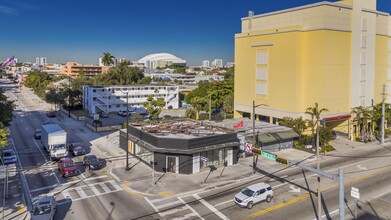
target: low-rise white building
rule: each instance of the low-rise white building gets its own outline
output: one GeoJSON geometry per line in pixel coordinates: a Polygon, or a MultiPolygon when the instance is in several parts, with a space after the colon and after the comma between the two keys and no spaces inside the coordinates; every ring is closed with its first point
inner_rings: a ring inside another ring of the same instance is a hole
{"type": "Polygon", "coordinates": [[[162,98],[165,100],[166,104],[165,108],[179,109],[179,86],[155,85],[139,85],[137,86],[83,86],[83,109],[88,110],[90,114],[95,114],[100,112],[104,112],[108,113],[113,112],[117,112],[121,110],[126,110],[127,100],[129,107],[143,107],[143,103],[148,100],[147,99],[150,94],[155,98],[153,99],[162,98]]]}

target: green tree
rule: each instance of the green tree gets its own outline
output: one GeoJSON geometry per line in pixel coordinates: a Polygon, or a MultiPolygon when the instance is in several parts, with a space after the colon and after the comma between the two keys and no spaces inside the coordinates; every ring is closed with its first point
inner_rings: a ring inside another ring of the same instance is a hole
{"type": "Polygon", "coordinates": [[[51,80],[50,76],[46,73],[39,71],[32,71],[30,72],[29,72],[26,78],[24,85],[29,88],[33,88],[34,89],[34,93],[38,95],[40,97],[44,97],[45,91],[47,86],[51,80]]]}
{"type": "Polygon", "coordinates": [[[125,63],[121,63],[116,67],[110,68],[110,70],[106,73],[108,74],[102,74],[95,77],[94,76],[93,84],[96,85],[132,85],[136,84],[141,83],[143,78],[144,78],[144,75],[140,69],[136,67],[130,67],[125,63]]]}
{"type": "Polygon", "coordinates": [[[0,123],[2,123],[4,125],[9,125],[9,124],[13,119],[13,117],[12,113],[15,108],[15,106],[14,101],[10,101],[6,95],[4,95],[4,93],[1,89],[0,92],[0,123]]]}
{"type": "Polygon", "coordinates": [[[160,98],[154,99],[152,95],[149,95],[146,102],[143,103],[143,106],[147,109],[148,113],[152,116],[153,119],[157,119],[158,118],[160,114],[162,109],[166,104],[163,98],[160,98]]]}
{"type": "Polygon", "coordinates": [[[9,135],[3,124],[3,123],[0,122],[0,149],[3,148],[5,148],[7,145],[7,139],[9,135]]]}
{"type": "Polygon", "coordinates": [[[107,52],[106,52],[104,53],[103,54],[102,61],[103,65],[108,66],[114,64],[114,63],[113,59],[115,58],[111,53],[107,52]]]}
{"type": "Polygon", "coordinates": [[[291,128],[298,134],[301,136],[303,132],[307,129],[307,124],[303,117],[295,118],[296,119],[289,117],[285,117],[281,120],[279,120],[279,124],[283,126],[285,126],[291,128]]]}
{"type": "Polygon", "coordinates": [[[371,110],[362,106],[358,106],[358,107],[353,108],[352,112],[354,115],[353,122],[354,122],[361,128],[359,129],[360,135],[361,137],[366,134],[366,129],[368,122],[371,118],[371,110]]]}
{"type": "MultiPolygon", "coordinates": [[[[382,105],[383,104],[379,103],[374,106],[372,111],[371,112],[371,120],[376,123],[376,129],[379,130],[380,130],[381,126],[382,108],[382,105]]],[[[389,122],[391,121],[391,105],[387,103],[385,103],[385,120],[389,122]]]]}
{"type": "Polygon", "coordinates": [[[66,94],[54,89],[50,89],[46,94],[45,92],[45,101],[50,104],[55,105],[55,108],[53,109],[58,109],[59,106],[65,104],[65,96],[66,94]]]}
{"type": "Polygon", "coordinates": [[[324,108],[319,108],[318,102],[317,104],[316,102],[314,107],[308,107],[305,112],[305,114],[309,115],[311,118],[312,119],[308,121],[310,125],[312,132],[312,137],[314,137],[315,129],[318,129],[318,124],[320,120],[320,117],[322,113],[328,111],[328,109],[324,108]]]}

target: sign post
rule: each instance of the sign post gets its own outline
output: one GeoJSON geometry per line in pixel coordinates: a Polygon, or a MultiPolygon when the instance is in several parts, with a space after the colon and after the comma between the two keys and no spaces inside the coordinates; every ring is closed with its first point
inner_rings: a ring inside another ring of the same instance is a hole
{"type": "MultiPolygon", "coordinates": [[[[201,162],[202,160],[204,164],[205,162],[205,165],[208,161],[208,158],[206,157],[200,156],[201,162]]],[[[203,175],[203,179],[204,179],[202,183],[205,183],[205,173],[206,169],[204,169],[203,175]]]]}
{"type": "Polygon", "coordinates": [[[355,197],[355,214],[354,218],[357,219],[357,215],[358,201],[360,198],[360,196],[359,189],[354,187],[351,187],[351,195],[354,199],[355,197]]]}

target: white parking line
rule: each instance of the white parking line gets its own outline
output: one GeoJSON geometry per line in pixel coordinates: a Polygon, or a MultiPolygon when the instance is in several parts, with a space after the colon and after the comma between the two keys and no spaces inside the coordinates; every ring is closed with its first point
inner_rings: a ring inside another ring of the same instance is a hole
{"type": "Polygon", "coordinates": [[[188,207],[187,207],[184,205],[175,209],[172,209],[165,211],[159,213],[162,217],[175,213],[188,209],[188,207]]]}
{"type": "Polygon", "coordinates": [[[78,193],[81,198],[83,198],[87,197],[87,194],[83,191],[82,187],[79,187],[75,188],[75,189],[77,193],[78,193]]]}
{"type": "Polygon", "coordinates": [[[193,194],[193,197],[197,199],[198,200],[208,208],[215,214],[221,218],[221,219],[225,220],[229,220],[229,218],[227,217],[219,211],[214,207],[207,202],[199,196],[197,194],[193,194]]]}
{"type": "Polygon", "coordinates": [[[55,185],[52,185],[44,187],[38,188],[31,190],[29,190],[31,194],[32,193],[37,192],[42,190],[55,188],[56,186],[57,188],[58,184],[53,184],[55,185]]]}
{"type": "Polygon", "coordinates": [[[155,212],[159,212],[159,211],[151,201],[146,197],[144,197],[145,199],[155,211],[155,212]]]}
{"type": "Polygon", "coordinates": [[[105,192],[106,193],[111,191],[106,185],[105,183],[99,183],[99,184],[105,192]]]}
{"type": "MultiPolygon", "coordinates": [[[[331,212],[326,215],[326,214],[321,216],[321,218],[319,219],[321,219],[327,216],[331,216],[336,213],[340,211],[339,210],[340,209],[335,210],[331,212]]],[[[318,220],[316,217],[314,220],[318,220]]]]}
{"type": "Polygon", "coordinates": [[[72,201],[72,198],[68,191],[69,190],[64,190],[66,191],[61,192],[64,198],[71,199],[72,201]]]}
{"type": "Polygon", "coordinates": [[[93,194],[100,195],[101,195],[100,191],[96,189],[97,188],[93,185],[89,187],[91,188],[91,190],[95,193],[93,194]]]}
{"type": "Polygon", "coordinates": [[[117,182],[113,181],[110,182],[114,188],[118,191],[123,190],[123,189],[117,182]]]}
{"type": "Polygon", "coordinates": [[[176,218],[172,219],[175,220],[184,220],[194,216],[198,216],[194,213],[191,213],[187,214],[183,216],[176,218]]]}
{"type": "Polygon", "coordinates": [[[177,200],[175,200],[175,201],[162,204],[163,205],[156,206],[156,208],[161,209],[163,209],[167,207],[177,205],[182,204],[182,202],[177,200]]]}
{"type": "Polygon", "coordinates": [[[230,202],[234,202],[233,198],[232,200],[229,200],[218,204],[214,205],[216,207],[222,205],[223,205],[230,202]]]}

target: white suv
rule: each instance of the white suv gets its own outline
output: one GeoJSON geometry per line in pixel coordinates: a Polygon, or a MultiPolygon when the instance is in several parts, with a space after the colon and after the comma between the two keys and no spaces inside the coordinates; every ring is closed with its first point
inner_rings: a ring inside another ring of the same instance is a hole
{"type": "Polygon", "coordinates": [[[235,195],[235,200],[234,198],[235,203],[243,207],[246,207],[250,209],[252,208],[254,204],[263,201],[267,201],[265,202],[270,203],[273,197],[273,191],[271,186],[265,183],[260,183],[249,186],[241,191],[241,192],[235,195]]]}

